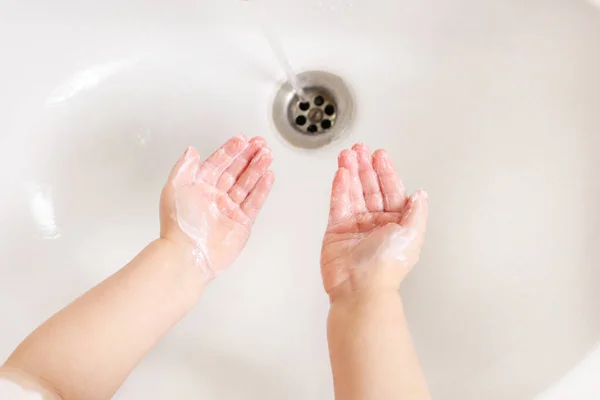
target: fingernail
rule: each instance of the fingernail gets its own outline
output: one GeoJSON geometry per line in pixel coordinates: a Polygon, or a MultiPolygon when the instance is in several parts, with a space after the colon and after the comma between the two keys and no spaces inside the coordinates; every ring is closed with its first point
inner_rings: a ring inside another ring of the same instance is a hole
{"type": "Polygon", "coordinates": [[[260,159],[261,158],[267,155],[271,152],[269,147],[262,147],[259,152],[258,154],[260,159]]]}
{"type": "Polygon", "coordinates": [[[183,156],[184,156],[185,159],[190,154],[192,147],[190,146],[188,146],[184,152],[183,156]]]}
{"type": "Polygon", "coordinates": [[[253,159],[252,158],[251,164],[256,164],[260,162],[270,153],[270,149],[267,147],[263,147],[263,149],[262,147],[253,159]]]}
{"type": "Polygon", "coordinates": [[[270,185],[271,184],[274,182],[275,178],[275,176],[273,172],[271,171],[267,171],[266,176],[267,181],[270,185]]]}
{"type": "Polygon", "coordinates": [[[419,200],[423,201],[427,201],[428,197],[428,193],[423,190],[419,190],[410,196],[410,203],[413,204],[417,202],[419,200]]]}
{"type": "Polygon", "coordinates": [[[235,139],[235,146],[236,150],[238,150],[245,147],[247,143],[247,138],[243,135],[239,136],[238,135],[235,139]]]}
{"type": "Polygon", "coordinates": [[[384,151],[381,154],[381,160],[382,166],[386,169],[391,169],[391,159],[388,153],[384,151]]]}
{"type": "Polygon", "coordinates": [[[263,137],[258,136],[257,137],[253,137],[249,142],[253,144],[260,143],[266,143],[266,142],[263,137]]]}

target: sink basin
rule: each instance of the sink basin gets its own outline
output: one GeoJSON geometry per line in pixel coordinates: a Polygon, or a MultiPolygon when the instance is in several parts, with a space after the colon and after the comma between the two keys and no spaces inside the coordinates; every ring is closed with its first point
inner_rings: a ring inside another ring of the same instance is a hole
{"type": "Polygon", "coordinates": [[[427,188],[431,201],[430,226],[422,260],[401,288],[413,336],[435,399],[531,399],[577,365],[600,337],[600,212],[600,135],[600,12],[587,2],[563,0],[548,2],[453,0],[351,0],[264,1],[263,5],[296,70],[333,71],[353,87],[357,114],[347,138],[311,152],[293,148],[277,134],[269,114],[279,85],[285,80],[254,16],[255,1],[58,1],[47,3],[8,0],[0,4],[0,205],[0,358],[4,358],[38,324],[123,265],[158,234],[158,196],[171,166],[189,144],[206,156],[232,134],[263,135],[274,149],[277,182],[244,253],[232,268],[209,287],[196,309],[163,339],[126,382],[115,399],[333,399],[325,330],[328,301],[321,287],[319,268],[320,243],[327,218],[329,190],[338,152],[356,140],[391,152],[409,190],[427,188]]]}

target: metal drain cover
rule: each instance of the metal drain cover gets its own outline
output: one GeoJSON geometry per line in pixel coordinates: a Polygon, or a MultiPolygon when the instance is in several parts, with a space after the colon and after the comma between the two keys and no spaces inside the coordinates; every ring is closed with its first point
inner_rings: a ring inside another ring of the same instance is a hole
{"type": "Polygon", "coordinates": [[[309,71],[298,74],[298,79],[303,88],[304,98],[299,98],[294,91],[292,86],[289,82],[285,82],[278,91],[273,105],[273,118],[276,128],[285,140],[297,147],[309,149],[320,148],[343,136],[354,119],[354,101],[351,91],[341,78],[333,74],[322,71],[309,71]]]}
{"type": "Polygon", "coordinates": [[[304,100],[295,95],[289,107],[290,121],[296,130],[300,132],[312,135],[325,133],[329,130],[335,127],[337,116],[337,104],[332,95],[325,89],[320,88],[318,89],[312,89],[304,90],[304,100]]]}

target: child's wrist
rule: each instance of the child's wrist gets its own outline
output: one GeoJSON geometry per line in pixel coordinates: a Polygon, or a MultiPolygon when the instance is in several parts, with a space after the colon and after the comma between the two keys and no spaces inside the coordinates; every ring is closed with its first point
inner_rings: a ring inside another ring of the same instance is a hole
{"type": "Polygon", "coordinates": [[[330,304],[329,317],[330,324],[333,320],[344,324],[351,323],[348,321],[363,321],[357,323],[362,324],[366,321],[384,321],[392,320],[396,321],[399,318],[404,318],[404,311],[403,302],[397,290],[378,290],[374,291],[356,293],[351,296],[338,298],[330,304]]]}
{"type": "Polygon", "coordinates": [[[173,266],[181,268],[188,274],[192,276],[196,287],[201,291],[207,282],[211,280],[211,278],[207,272],[209,270],[203,265],[197,265],[203,260],[199,260],[192,246],[185,246],[181,244],[164,237],[161,237],[154,242],[163,250],[168,253],[169,259],[173,260],[173,266]]]}
{"type": "Polygon", "coordinates": [[[388,300],[395,301],[400,300],[400,295],[398,289],[394,286],[372,285],[366,285],[359,288],[350,288],[341,286],[333,290],[329,295],[331,305],[338,304],[356,305],[382,301],[388,300]]]}
{"type": "Polygon", "coordinates": [[[351,268],[349,275],[346,280],[327,290],[331,303],[342,301],[347,302],[358,302],[368,300],[377,297],[398,297],[399,293],[398,289],[401,281],[393,269],[381,264],[376,264],[364,269],[355,268],[351,268]]]}

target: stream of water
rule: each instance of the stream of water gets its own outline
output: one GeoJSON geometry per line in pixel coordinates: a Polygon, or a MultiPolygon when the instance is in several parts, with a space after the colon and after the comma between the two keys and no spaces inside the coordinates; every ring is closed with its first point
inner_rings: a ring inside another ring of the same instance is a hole
{"type": "Polygon", "coordinates": [[[271,48],[272,51],[280,66],[284,71],[297,96],[302,100],[306,98],[302,87],[282,45],[270,22],[262,0],[255,0],[256,6],[256,18],[262,29],[264,35],[271,48]]]}

